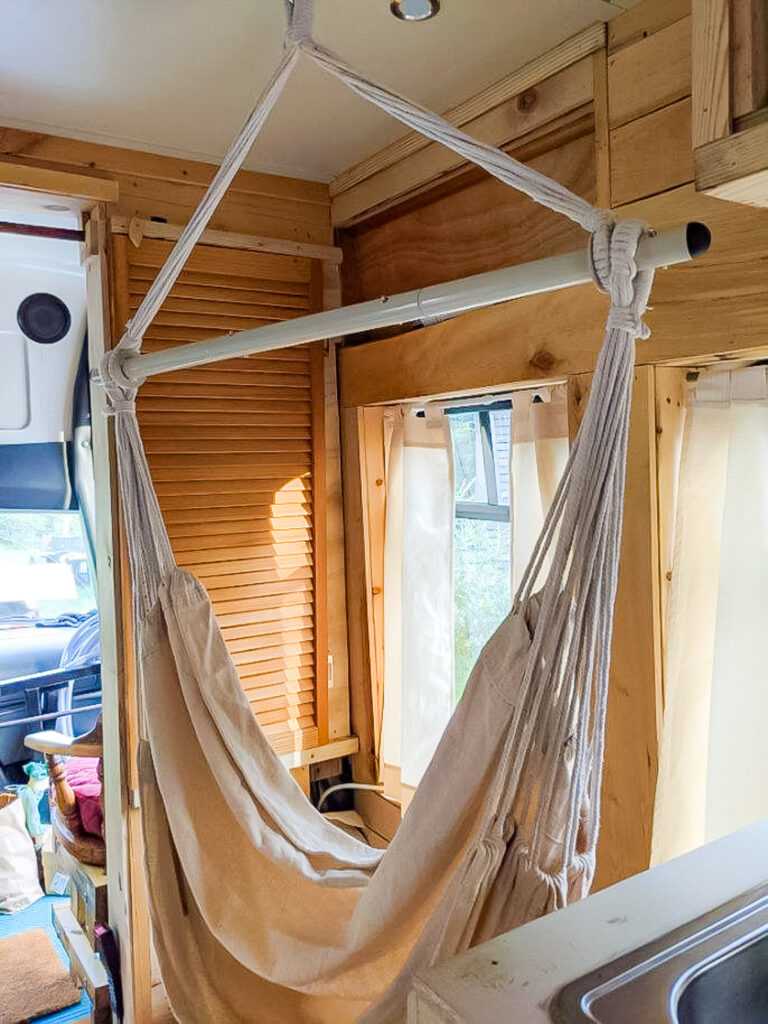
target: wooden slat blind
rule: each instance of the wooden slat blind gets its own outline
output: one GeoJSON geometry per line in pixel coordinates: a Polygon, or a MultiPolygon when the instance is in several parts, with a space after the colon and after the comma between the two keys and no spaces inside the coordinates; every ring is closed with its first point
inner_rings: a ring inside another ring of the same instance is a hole
{"type": "MultiPolygon", "coordinates": [[[[325,621],[324,472],[314,472],[323,462],[323,372],[321,347],[305,346],[158,376],[145,382],[138,395],[138,417],[153,477],[178,564],[196,574],[208,589],[222,631],[256,715],[278,753],[310,748],[327,739],[326,650],[325,621]]],[[[145,352],[303,315],[313,307],[310,260],[205,246],[198,246],[144,339],[145,352]]],[[[113,236],[115,332],[132,315],[171,248],[170,243],[146,239],[136,248],[124,236],[113,236]]]]}

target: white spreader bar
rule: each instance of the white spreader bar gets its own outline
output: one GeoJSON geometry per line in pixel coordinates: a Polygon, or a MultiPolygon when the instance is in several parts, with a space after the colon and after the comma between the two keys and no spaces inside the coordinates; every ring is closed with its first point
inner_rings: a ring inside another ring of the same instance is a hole
{"type": "MultiPolygon", "coordinates": [[[[148,354],[127,353],[120,367],[128,382],[138,383],[150,376],[196,366],[326,339],[421,321],[433,321],[525,296],[543,293],[592,282],[594,278],[587,249],[516,266],[495,270],[446,283],[318,313],[148,354]]],[[[664,267],[689,260],[709,249],[710,234],[705,225],[693,221],[685,226],[646,235],[638,245],[636,261],[640,269],[664,267]]]]}

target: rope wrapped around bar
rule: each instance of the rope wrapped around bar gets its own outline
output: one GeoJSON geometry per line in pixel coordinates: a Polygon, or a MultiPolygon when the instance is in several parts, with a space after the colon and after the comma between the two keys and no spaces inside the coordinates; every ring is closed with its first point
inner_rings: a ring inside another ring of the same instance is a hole
{"type": "Polygon", "coordinates": [[[142,814],[150,906],[162,976],[175,1014],[183,1022],[235,1021],[393,1024],[404,1019],[407,993],[415,971],[589,892],[595,868],[613,610],[617,582],[635,338],[648,336],[642,321],[653,273],[638,270],[634,258],[644,225],[614,220],[560,185],[365,78],[312,39],[310,0],[286,0],[288,30],[281,62],[118,346],[100,368],[116,430],[120,484],[133,583],[142,723],[142,814]],[[120,370],[123,355],[140,349],[141,340],[268,115],[301,52],[402,123],[450,148],[532,199],[576,221],[589,231],[596,283],[611,296],[606,331],[583,421],[512,611],[483,650],[461,700],[394,841],[383,856],[335,828],[311,807],[255,722],[201,584],[176,566],[144,454],[134,408],[135,387],[120,370]]]}

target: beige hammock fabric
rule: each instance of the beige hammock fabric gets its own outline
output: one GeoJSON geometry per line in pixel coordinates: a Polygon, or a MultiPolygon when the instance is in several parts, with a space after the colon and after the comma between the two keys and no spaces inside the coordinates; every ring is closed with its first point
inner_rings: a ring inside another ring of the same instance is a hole
{"type": "Polygon", "coordinates": [[[635,336],[648,333],[641,323],[653,276],[633,261],[642,225],[618,223],[551,181],[356,74],[311,39],[311,4],[288,5],[289,33],[282,63],[117,349],[106,357],[101,371],[115,420],[121,491],[133,582],[142,730],[141,752],[142,811],[150,908],[162,975],[175,1015],[186,1024],[235,1021],[346,1024],[362,1018],[371,1024],[402,1021],[413,972],[589,892],[597,839],[613,603],[616,588],[635,336]],[[135,386],[121,372],[121,357],[140,348],[141,339],[277,97],[299,53],[303,51],[368,99],[543,203],[577,220],[591,231],[596,278],[612,298],[607,328],[585,416],[513,610],[485,648],[393,843],[383,855],[340,831],[315,811],[271,748],[253,716],[201,584],[176,567],[148,470],[135,415],[135,386]],[[530,593],[544,563],[549,566],[541,592],[530,593]]]}

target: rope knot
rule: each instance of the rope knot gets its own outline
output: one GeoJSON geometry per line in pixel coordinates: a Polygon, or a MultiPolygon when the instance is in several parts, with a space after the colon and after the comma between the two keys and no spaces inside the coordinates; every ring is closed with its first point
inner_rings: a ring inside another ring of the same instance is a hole
{"type": "Polygon", "coordinates": [[[137,389],[137,383],[126,375],[124,368],[125,349],[132,350],[130,343],[124,346],[122,340],[119,345],[105,354],[100,364],[99,371],[100,380],[105,390],[107,401],[106,414],[111,416],[126,412],[133,413],[135,409],[135,401],[137,389]]]}
{"type": "Polygon", "coordinates": [[[122,413],[135,413],[135,398],[130,399],[124,398],[115,398],[107,390],[107,406],[105,411],[105,415],[110,416],[115,416],[122,413]]]}
{"type": "Polygon", "coordinates": [[[591,236],[590,253],[593,276],[599,290],[611,296],[611,307],[607,320],[607,329],[618,329],[644,339],[650,337],[650,330],[642,320],[647,304],[653,280],[653,270],[638,269],[636,258],[637,248],[641,237],[649,231],[645,224],[635,221],[621,221],[614,224],[605,218],[591,236]]]}

